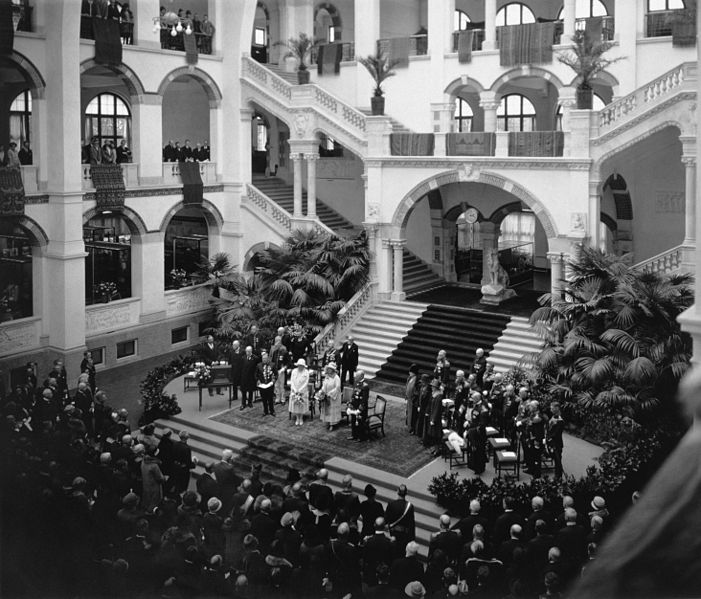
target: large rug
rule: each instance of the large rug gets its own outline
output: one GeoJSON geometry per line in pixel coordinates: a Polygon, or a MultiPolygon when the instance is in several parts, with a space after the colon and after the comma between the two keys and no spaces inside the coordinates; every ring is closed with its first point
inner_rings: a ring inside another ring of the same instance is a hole
{"type": "Polygon", "coordinates": [[[408,477],[433,459],[426,448],[421,445],[416,437],[409,435],[404,425],[405,409],[402,403],[390,400],[387,404],[385,420],[385,438],[380,434],[365,442],[355,442],[347,440],[350,435],[350,428],[344,424],[330,433],[318,419],[312,421],[306,420],[304,426],[294,426],[283,406],[277,406],[277,417],[263,417],[262,404],[256,403],[253,408],[242,411],[237,407],[214,417],[215,421],[227,424],[257,433],[275,444],[283,442],[299,450],[308,451],[324,459],[339,457],[404,477],[408,477]]]}

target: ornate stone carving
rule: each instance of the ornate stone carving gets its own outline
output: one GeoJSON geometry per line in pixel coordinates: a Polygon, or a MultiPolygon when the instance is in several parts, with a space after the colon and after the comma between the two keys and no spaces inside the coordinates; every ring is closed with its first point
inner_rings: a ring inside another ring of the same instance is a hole
{"type": "Polygon", "coordinates": [[[166,312],[168,317],[180,314],[184,314],[203,310],[209,308],[209,299],[211,296],[211,289],[207,286],[199,286],[180,289],[176,291],[166,293],[166,312]]]}
{"type": "Polygon", "coordinates": [[[379,217],[380,213],[380,207],[378,203],[368,203],[367,208],[367,220],[372,221],[377,221],[379,217]]]}
{"type": "Polygon", "coordinates": [[[297,112],[294,116],[293,126],[296,133],[299,138],[304,138],[307,131],[308,124],[310,118],[308,113],[304,112],[297,112]]]}
{"type": "Polygon", "coordinates": [[[12,354],[31,349],[39,345],[38,325],[40,321],[37,319],[24,319],[17,321],[12,321],[0,325],[0,355],[12,354]]]}
{"type": "Polygon", "coordinates": [[[480,178],[480,171],[478,167],[473,163],[463,163],[459,169],[459,176],[462,181],[474,181],[480,178]]]}
{"type": "Polygon", "coordinates": [[[585,232],[586,230],[587,217],[586,213],[576,212],[572,212],[570,218],[570,228],[572,232],[585,232]]]}
{"type": "Polygon", "coordinates": [[[97,305],[91,306],[86,309],[85,318],[86,337],[97,333],[120,328],[138,323],[138,310],[134,310],[132,305],[136,300],[125,303],[97,305]]]}

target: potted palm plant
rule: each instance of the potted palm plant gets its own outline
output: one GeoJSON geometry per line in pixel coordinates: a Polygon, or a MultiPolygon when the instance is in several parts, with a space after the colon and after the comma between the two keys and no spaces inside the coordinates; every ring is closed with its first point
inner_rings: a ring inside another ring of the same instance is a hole
{"type": "Polygon", "coordinates": [[[316,44],[306,33],[300,33],[298,37],[291,37],[285,42],[277,42],[277,45],[282,45],[288,48],[288,52],[283,57],[283,59],[292,58],[296,59],[298,64],[297,69],[298,82],[300,85],[309,83],[310,79],[310,73],[307,67],[307,60],[310,55],[312,50],[316,44]]]}
{"type": "Polygon", "coordinates": [[[560,62],[570,67],[577,75],[577,109],[591,109],[593,104],[593,90],[591,86],[594,77],[612,64],[622,59],[622,57],[610,59],[603,56],[614,44],[600,39],[596,39],[582,30],[576,30],[572,38],[573,47],[571,51],[559,53],[557,57],[560,62]]]}
{"type": "Polygon", "coordinates": [[[372,115],[384,115],[385,100],[382,85],[386,79],[397,74],[393,69],[400,61],[389,59],[383,52],[378,49],[375,55],[369,55],[366,57],[359,57],[358,60],[369,72],[375,83],[374,93],[371,99],[371,103],[372,115]]]}

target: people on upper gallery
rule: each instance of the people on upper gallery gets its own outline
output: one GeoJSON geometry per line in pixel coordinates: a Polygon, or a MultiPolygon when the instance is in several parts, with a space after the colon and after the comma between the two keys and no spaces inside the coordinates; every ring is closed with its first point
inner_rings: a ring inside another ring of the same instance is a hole
{"type": "Polygon", "coordinates": [[[18,153],[19,160],[22,165],[33,165],[33,153],[31,149],[29,141],[24,141],[21,148],[18,153]]]}
{"type": "Polygon", "coordinates": [[[175,142],[171,139],[163,149],[163,162],[208,162],[211,158],[211,152],[209,144],[207,140],[197,143],[195,148],[193,148],[189,139],[185,139],[185,146],[181,146],[179,141],[175,142]]]}

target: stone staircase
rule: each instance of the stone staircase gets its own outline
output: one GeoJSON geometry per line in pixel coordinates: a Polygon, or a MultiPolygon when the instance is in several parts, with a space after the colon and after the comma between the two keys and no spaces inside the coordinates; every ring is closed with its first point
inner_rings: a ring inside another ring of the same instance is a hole
{"type": "Polygon", "coordinates": [[[404,291],[408,297],[445,284],[445,280],[434,272],[430,266],[409,250],[404,247],[403,254],[403,287],[404,291]]]}
{"type": "Polygon", "coordinates": [[[204,464],[220,460],[222,449],[231,449],[235,455],[233,462],[238,476],[247,477],[253,464],[259,464],[263,466],[261,479],[265,482],[270,481],[284,485],[289,467],[294,467],[301,473],[303,482],[311,482],[316,471],[323,466],[329,470],[329,484],[335,491],[341,489],[341,480],[345,474],[353,475],[353,490],[362,497],[364,488],[369,483],[376,487],[378,499],[384,504],[395,498],[398,485],[404,483],[409,487],[409,498],[415,508],[417,541],[420,546],[422,555],[426,557],[431,532],[436,531],[438,517],[444,510],[436,504],[424,488],[415,488],[404,478],[356,463],[348,462],[340,458],[332,458],[324,462],[314,453],[312,446],[307,450],[285,443],[258,436],[250,432],[210,420],[194,423],[181,415],[155,421],[156,435],[159,439],[166,427],[177,431],[185,428],[190,434],[189,446],[200,463],[191,474],[195,481],[204,471],[204,464]]]}
{"type": "Polygon", "coordinates": [[[292,85],[298,85],[298,79],[296,71],[286,71],[284,68],[274,64],[266,63],[264,66],[271,71],[276,75],[286,81],[292,85]]]}
{"type": "Polygon", "coordinates": [[[365,371],[367,378],[373,378],[382,365],[427,308],[427,304],[407,301],[403,302],[385,301],[368,310],[352,328],[350,333],[355,339],[359,347],[359,368],[365,371]]]}
{"type": "MultiPolygon", "coordinates": [[[[384,115],[389,117],[391,124],[392,128],[392,132],[397,133],[407,133],[412,131],[399,121],[388,115],[384,115]]],[[[367,116],[372,116],[372,110],[369,108],[358,108],[358,110],[367,116]]]]}
{"type": "Polygon", "coordinates": [[[517,316],[511,316],[502,334],[498,339],[488,357],[488,362],[493,364],[497,372],[504,372],[517,365],[525,358],[542,350],[544,346],[544,342],[530,324],[528,318],[517,316]]]}
{"type": "Polygon", "coordinates": [[[483,348],[488,356],[509,321],[508,316],[476,310],[431,304],[426,309],[389,356],[376,375],[376,379],[393,384],[404,385],[410,364],[416,363],[422,373],[431,373],[435,367],[437,352],[442,349],[446,350],[454,374],[456,370],[469,367],[477,348],[483,348]]]}

